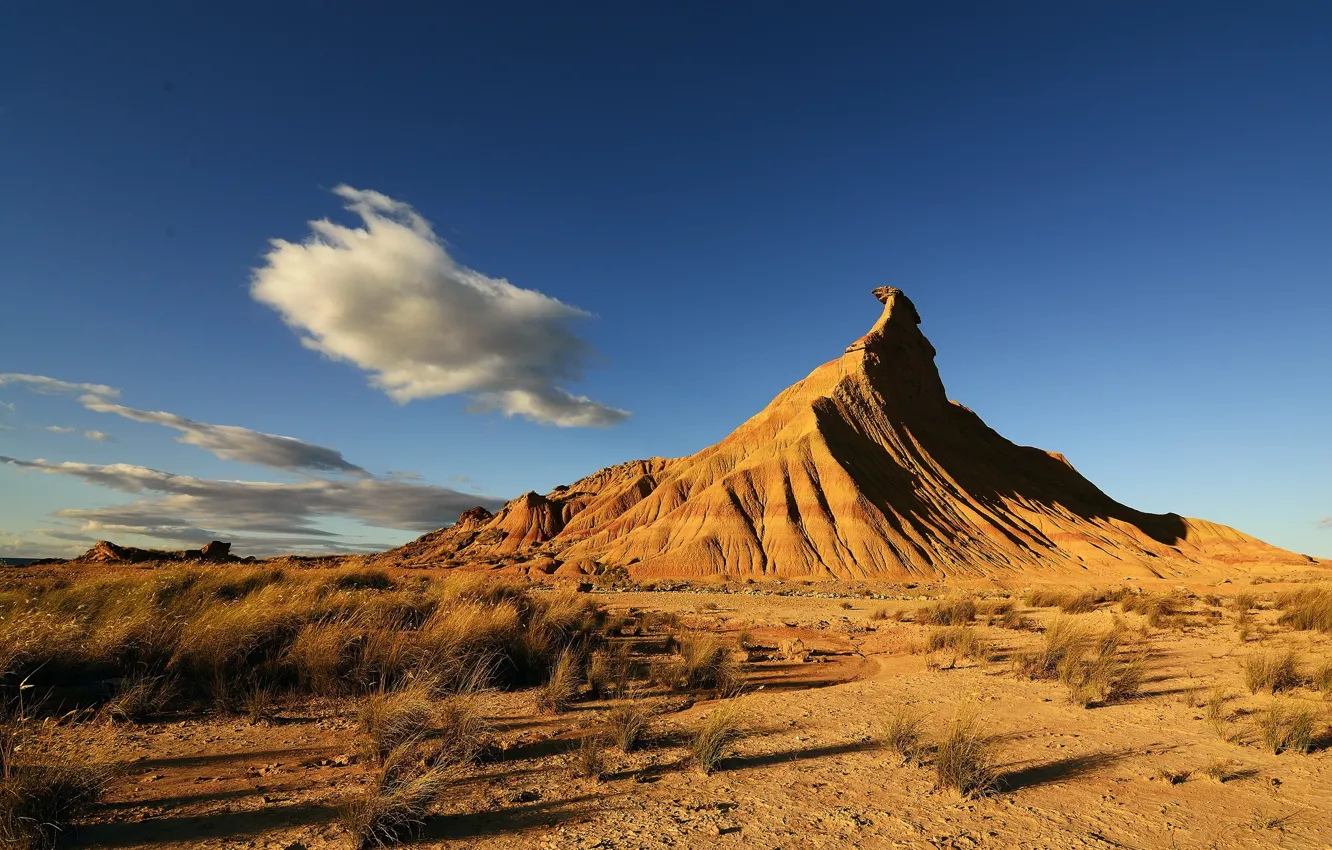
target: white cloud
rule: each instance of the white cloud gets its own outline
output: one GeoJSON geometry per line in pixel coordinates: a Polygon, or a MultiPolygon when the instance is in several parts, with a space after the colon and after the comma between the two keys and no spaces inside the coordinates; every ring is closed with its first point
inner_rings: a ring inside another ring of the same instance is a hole
{"type": "Polygon", "coordinates": [[[629,414],[565,390],[564,385],[578,380],[592,349],[570,327],[588,313],[533,290],[523,289],[456,264],[428,223],[408,205],[376,192],[343,186],[334,189],[365,227],[345,227],[326,220],[310,221],[312,235],[302,243],[273,240],[264,265],[252,274],[251,296],[278,311],[307,347],[370,372],[372,384],[398,402],[456,394],[470,395],[475,410],[495,410],[558,426],[610,426],[629,414]]]}
{"type": "MultiPolygon", "coordinates": [[[[347,461],[339,451],[291,437],[270,434],[238,426],[218,425],[195,421],[169,412],[140,410],[111,402],[106,398],[120,396],[120,390],[100,384],[68,382],[46,376],[6,373],[0,375],[0,383],[21,383],[37,391],[52,394],[78,394],[80,404],[95,412],[110,413],[139,422],[159,425],[179,431],[182,435],[177,441],[205,449],[219,458],[292,471],[339,472],[361,476],[370,475],[365,469],[347,461]]],[[[108,434],[98,430],[85,430],[83,437],[100,442],[108,439],[108,434]]],[[[75,433],[75,428],[63,426],[47,426],[46,430],[63,434],[75,433]]]]}
{"type": "Polygon", "coordinates": [[[85,430],[83,433],[83,437],[89,440],[99,442],[103,442],[109,439],[109,435],[104,432],[96,430],[85,430]]]}
{"type": "Polygon", "coordinates": [[[48,536],[102,539],[116,532],[176,541],[205,542],[210,539],[244,539],[272,544],[276,540],[329,551],[348,544],[338,542],[339,535],[317,526],[323,517],[344,517],[372,526],[417,532],[428,531],[454,522],[461,511],[479,504],[495,510],[500,500],[422,483],[376,479],[334,480],[320,479],[291,483],[200,479],[127,464],[100,465],[72,462],[26,461],[0,455],[0,461],[21,469],[72,477],[117,491],[150,497],[103,508],[60,510],[55,516],[81,524],[76,529],[47,529],[48,536]]]}
{"type": "Polygon", "coordinates": [[[121,394],[118,389],[102,384],[68,382],[46,376],[16,373],[0,373],[0,386],[8,384],[22,384],[37,392],[45,394],[63,394],[74,395],[90,393],[105,397],[117,397],[121,394]]]}
{"type": "Polygon", "coordinates": [[[180,432],[179,442],[203,448],[221,459],[266,466],[281,470],[336,472],[365,476],[370,475],[366,470],[346,460],[339,451],[293,438],[261,432],[238,426],[217,425],[195,421],[168,412],[140,410],[109,402],[91,394],[80,397],[80,402],[90,410],[115,414],[134,421],[160,425],[180,432]]]}
{"type": "Polygon", "coordinates": [[[1318,526],[1323,529],[1332,529],[1332,516],[1322,518],[1318,523],[1318,526]]]}

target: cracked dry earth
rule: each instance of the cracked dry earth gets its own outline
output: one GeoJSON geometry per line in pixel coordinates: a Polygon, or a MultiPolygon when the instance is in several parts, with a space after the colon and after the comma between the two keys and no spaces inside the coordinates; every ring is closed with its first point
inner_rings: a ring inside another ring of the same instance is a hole
{"type": "MultiPolygon", "coordinates": [[[[714,773],[705,777],[687,765],[686,735],[717,703],[705,696],[659,694],[648,746],[627,756],[612,749],[601,781],[571,777],[566,754],[603,716],[610,703],[583,702],[561,716],[537,713],[531,692],[492,696],[493,748],[480,765],[459,773],[417,846],[499,848],[837,847],[1066,848],[1332,847],[1332,752],[1272,755],[1256,745],[1249,715],[1272,699],[1243,690],[1237,660],[1257,643],[1240,644],[1229,620],[1152,633],[1144,694],[1126,703],[1083,709],[1070,704],[1061,684],[1017,680],[1004,657],[1040,639],[1034,632],[976,626],[992,644],[993,660],[930,671],[925,655],[912,653],[929,629],[870,617],[882,602],[812,598],[674,593],[597,594],[607,605],[675,611],[691,622],[728,630],[752,626],[754,641],[767,647],[798,635],[813,652],[809,661],[763,660],[744,665],[752,689],[740,698],[750,730],[714,773]],[[960,707],[977,710],[995,741],[1003,786],[996,794],[968,801],[936,788],[930,767],[905,766],[881,743],[886,717],[902,704],[926,712],[929,732],[938,732],[960,707]],[[1200,695],[1218,682],[1230,688],[1228,742],[1204,719],[1200,695]],[[1223,782],[1203,774],[1212,763],[1225,764],[1223,782]]],[[[289,707],[269,726],[238,719],[181,721],[132,727],[123,735],[125,769],[106,801],[69,843],[82,847],[318,848],[350,845],[336,818],[341,805],[368,782],[368,767],[357,760],[353,706],[329,704],[289,707]]],[[[1297,648],[1308,660],[1332,654],[1328,637],[1272,630],[1264,645],[1297,648]]],[[[1101,610],[1081,618],[1108,627],[1112,614],[1101,610]]],[[[1325,713],[1318,696],[1304,690],[1294,696],[1325,713]]],[[[1050,611],[1025,611],[1034,620],[1047,619],[1050,611]]]]}

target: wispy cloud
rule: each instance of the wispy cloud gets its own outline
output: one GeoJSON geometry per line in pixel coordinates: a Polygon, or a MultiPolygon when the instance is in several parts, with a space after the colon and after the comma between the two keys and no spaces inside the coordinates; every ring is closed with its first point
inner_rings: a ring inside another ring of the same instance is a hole
{"type": "Polygon", "coordinates": [[[160,425],[180,432],[179,442],[202,448],[221,459],[265,466],[276,469],[296,471],[338,472],[361,476],[370,475],[365,469],[347,461],[339,451],[291,437],[270,434],[242,427],[198,422],[169,412],[141,410],[110,402],[91,394],[80,397],[81,403],[90,410],[118,415],[134,421],[160,425]]]}
{"type": "Polygon", "coordinates": [[[302,243],[274,240],[263,265],[252,274],[252,297],[277,311],[307,347],[370,372],[372,384],[398,402],[456,394],[469,395],[476,410],[495,410],[562,427],[604,427],[620,422],[629,414],[569,391],[565,385],[579,380],[592,348],[571,329],[590,314],[534,290],[522,288],[456,264],[427,221],[410,206],[377,192],[341,186],[333,190],[365,224],[357,229],[322,220],[309,222],[313,234],[302,243]]]}
{"type": "MultiPolygon", "coordinates": [[[[202,448],[219,458],[289,471],[308,472],[336,472],[359,476],[370,476],[365,469],[346,460],[340,451],[291,437],[272,434],[238,426],[204,423],[168,412],[137,409],[108,400],[122,395],[119,389],[99,384],[71,382],[46,376],[6,373],[0,375],[0,383],[23,384],[37,391],[52,394],[76,394],[80,404],[91,411],[114,414],[135,421],[163,426],[180,432],[179,442],[202,448]]],[[[107,440],[109,435],[99,430],[84,430],[83,437],[99,442],[107,440]]],[[[63,434],[74,433],[77,429],[65,426],[47,426],[46,430],[63,434]]]]}
{"type": "Polygon", "coordinates": [[[33,391],[45,394],[58,394],[75,395],[90,393],[104,397],[119,397],[120,390],[103,384],[70,382],[46,376],[20,373],[0,373],[0,386],[9,385],[24,385],[33,391]]]}
{"type": "Polygon", "coordinates": [[[109,435],[104,432],[96,430],[85,430],[83,433],[83,437],[89,440],[97,442],[103,442],[109,439],[109,435]]]}
{"type": "Polygon", "coordinates": [[[1332,529],[1332,516],[1328,516],[1321,519],[1318,523],[1319,528],[1326,529],[1332,529]]]}
{"type": "Polygon", "coordinates": [[[146,498],[111,507],[58,510],[57,517],[79,523],[78,530],[66,529],[61,533],[79,535],[118,533],[201,543],[214,537],[299,541],[326,551],[341,536],[318,526],[320,518],[343,517],[372,526],[422,532],[453,523],[461,511],[478,504],[494,509],[500,500],[422,483],[374,479],[333,480],[321,479],[289,483],[200,479],[127,464],[100,465],[74,462],[53,462],[0,456],[0,462],[25,470],[72,477],[119,492],[152,495],[146,498]]]}

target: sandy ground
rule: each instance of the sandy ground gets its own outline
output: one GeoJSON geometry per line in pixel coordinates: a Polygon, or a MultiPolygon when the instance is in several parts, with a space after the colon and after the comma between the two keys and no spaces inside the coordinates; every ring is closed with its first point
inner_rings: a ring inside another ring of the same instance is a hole
{"type": "MultiPolygon", "coordinates": [[[[977,627],[992,643],[995,660],[932,672],[914,650],[929,628],[870,617],[879,609],[913,608],[921,602],[690,593],[596,594],[610,607],[664,609],[727,631],[752,623],[755,642],[768,645],[799,635],[815,653],[809,662],[769,659],[745,665],[752,689],[741,698],[750,731],[712,776],[688,767],[684,739],[717,702],[702,695],[661,697],[647,748],[628,755],[609,750],[607,772],[600,781],[573,778],[565,766],[568,752],[611,704],[586,701],[562,716],[537,713],[531,693],[495,694],[492,709],[495,747],[484,763],[459,775],[418,846],[506,848],[824,847],[1065,848],[1332,847],[1332,750],[1272,756],[1255,743],[1249,713],[1272,701],[1242,689],[1238,659],[1260,644],[1240,644],[1228,610],[1217,620],[1200,599],[1196,626],[1152,632],[1145,693],[1126,703],[1084,709],[1072,706],[1060,684],[1018,680],[1005,657],[1040,640],[1036,632],[977,627]],[[973,801],[936,788],[931,768],[905,766],[880,742],[886,717],[903,704],[924,711],[930,732],[940,731],[959,709],[978,711],[996,741],[1003,790],[973,801]],[[1218,736],[1200,709],[1202,694],[1216,682],[1229,686],[1232,742],[1218,736]],[[1224,782],[1203,776],[1203,768],[1217,760],[1228,763],[1224,782]],[[1161,778],[1165,772],[1194,772],[1176,784],[1161,778]]],[[[349,845],[336,819],[340,807],[367,782],[368,767],[357,760],[351,705],[289,706],[272,725],[253,725],[243,719],[189,719],[132,727],[125,733],[121,760],[129,765],[103,806],[72,837],[72,846],[306,848],[349,845]]],[[[1307,663],[1332,656],[1332,639],[1269,628],[1263,647],[1297,647],[1307,663]]],[[[1324,713],[1327,703],[1303,689],[1291,697],[1324,713]]],[[[1109,626],[1112,614],[1101,610],[1081,618],[1109,626]]],[[[1025,612],[1036,621],[1052,616],[1044,610],[1025,612]]]]}

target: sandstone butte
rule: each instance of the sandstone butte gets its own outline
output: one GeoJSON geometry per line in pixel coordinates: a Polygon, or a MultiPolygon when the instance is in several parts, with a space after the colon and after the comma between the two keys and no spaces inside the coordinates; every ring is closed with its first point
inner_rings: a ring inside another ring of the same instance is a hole
{"type": "Polygon", "coordinates": [[[446,565],[517,568],[531,574],[584,575],[622,566],[634,577],[965,579],[1036,573],[1053,580],[1101,577],[1169,577],[1239,571],[1257,565],[1312,565],[1316,560],[1280,549],[1226,526],[1176,515],[1143,513],[1114,501],[1076,471],[1062,455],[1008,442],[965,406],[948,399],[913,303],[897,288],[874,289],[883,313],[867,334],[782,394],[720,442],[686,458],[639,460],[613,466],[544,495],[529,491],[492,514],[481,507],[465,512],[457,522],[374,559],[386,565],[446,565]]]}

